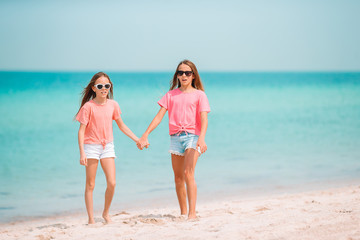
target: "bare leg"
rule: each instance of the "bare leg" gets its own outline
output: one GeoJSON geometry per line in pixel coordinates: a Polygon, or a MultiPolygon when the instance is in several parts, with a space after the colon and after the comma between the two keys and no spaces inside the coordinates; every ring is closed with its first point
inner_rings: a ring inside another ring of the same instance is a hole
{"type": "Polygon", "coordinates": [[[109,209],[114,195],[116,183],[116,178],[115,163],[114,158],[105,158],[100,160],[101,164],[101,165],[105,174],[107,183],[107,188],[105,194],[105,199],[104,210],[102,215],[107,224],[112,222],[111,221],[109,214],[109,209]]]}
{"type": "Polygon", "coordinates": [[[196,211],[195,211],[197,196],[197,186],[196,184],[194,174],[195,176],[195,168],[199,155],[199,154],[196,150],[192,149],[187,149],[185,152],[184,171],[185,179],[187,190],[188,199],[189,207],[189,211],[188,218],[191,219],[196,218],[196,211]]]}
{"type": "Polygon", "coordinates": [[[89,220],[88,221],[89,225],[95,223],[94,219],[93,210],[93,192],[95,185],[96,172],[97,170],[98,164],[98,160],[96,159],[88,159],[88,164],[86,167],[86,178],[85,197],[85,202],[89,220]]]}
{"type": "Polygon", "coordinates": [[[184,165],[184,156],[180,156],[173,154],[171,154],[172,161],[172,165],[174,173],[175,182],[177,197],[179,202],[181,213],[181,215],[186,215],[187,213],[186,190],[185,186],[184,165]]]}

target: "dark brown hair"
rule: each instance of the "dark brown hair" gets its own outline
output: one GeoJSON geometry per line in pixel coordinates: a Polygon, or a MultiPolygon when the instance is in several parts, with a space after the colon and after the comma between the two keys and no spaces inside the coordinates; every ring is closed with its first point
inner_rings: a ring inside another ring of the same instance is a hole
{"type": "Polygon", "coordinates": [[[199,74],[195,65],[195,64],[188,60],[182,60],[178,65],[174,75],[172,81],[170,81],[170,90],[181,87],[181,85],[179,81],[178,80],[177,73],[179,69],[180,65],[184,64],[190,67],[193,73],[194,78],[192,81],[192,87],[199,90],[204,91],[204,88],[200,78],[199,74]]]}
{"type": "Polygon", "coordinates": [[[97,79],[98,79],[101,77],[106,77],[109,81],[111,85],[110,90],[107,96],[108,99],[113,99],[113,85],[109,77],[106,73],[102,72],[98,72],[93,76],[88,85],[84,89],[82,92],[81,99],[81,104],[79,109],[76,115],[75,114],[75,118],[84,104],[92,99],[93,99],[96,97],[96,93],[92,90],[92,88],[95,84],[97,79]]]}

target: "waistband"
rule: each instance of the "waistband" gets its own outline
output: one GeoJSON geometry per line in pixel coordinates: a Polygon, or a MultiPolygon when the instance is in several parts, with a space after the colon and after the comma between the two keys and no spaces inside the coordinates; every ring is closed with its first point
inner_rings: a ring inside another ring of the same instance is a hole
{"type": "Polygon", "coordinates": [[[185,131],[181,131],[174,134],[169,135],[171,136],[185,136],[192,135],[197,136],[195,134],[185,131]]]}
{"type": "Polygon", "coordinates": [[[113,145],[113,141],[108,142],[106,141],[102,141],[99,143],[92,143],[84,142],[84,144],[91,145],[95,145],[102,146],[102,147],[104,150],[107,144],[111,144],[112,143],[113,145]]]}

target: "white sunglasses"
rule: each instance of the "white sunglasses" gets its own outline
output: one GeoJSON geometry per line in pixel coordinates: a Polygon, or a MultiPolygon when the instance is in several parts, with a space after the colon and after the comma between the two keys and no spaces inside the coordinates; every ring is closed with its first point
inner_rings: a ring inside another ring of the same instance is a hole
{"type": "Polygon", "coordinates": [[[106,84],[98,84],[94,85],[96,88],[100,90],[104,87],[106,88],[104,89],[110,89],[111,85],[112,84],[108,83],[106,84]]]}

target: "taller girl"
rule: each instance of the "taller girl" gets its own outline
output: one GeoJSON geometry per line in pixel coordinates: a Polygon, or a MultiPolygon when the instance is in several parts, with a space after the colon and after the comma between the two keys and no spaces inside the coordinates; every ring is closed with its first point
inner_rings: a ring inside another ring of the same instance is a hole
{"type": "Polygon", "coordinates": [[[208,124],[207,115],[210,111],[210,107],[199,75],[196,67],[190,60],[185,60],[180,62],[173,77],[171,84],[170,91],[166,93],[158,103],[161,108],[139,141],[142,147],[148,147],[148,135],[156,128],[163,118],[167,110],[168,111],[169,121],[170,147],[169,151],[171,154],[172,164],[175,180],[176,191],[182,216],[188,214],[188,219],[196,218],[196,211],[195,211],[197,195],[197,188],[194,176],[195,172],[195,167],[199,156],[207,150],[207,146],[205,142],[205,137],[208,124]],[[189,213],[187,210],[187,202],[188,197],[189,213]]]}
{"type": "Polygon", "coordinates": [[[106,177],[107,187],[105,194],[105,201],[103,213],[102,215],[106,223],[111,222],[109,215],[109,210],[114,194],[116,180],[115,177],[115,154],[113,140],[113,131],[112,122],[114,119],[120,130],[131,139],[137,143],[138,139],[124,123],[120,115],[121,111],[117,102],[113,100],[113,85],[108,75],[102,72],[95,74],[83,92],[82,101],[80,108],[75,119],[80,122],[80,127],[78,133],[78,139],[80,154],[80,164],[86,166],[86,176],[85,199],[89,225],[94,223],[93,208],[93,192],[95,184],[95,178],[99,160],[106,177]]]}

